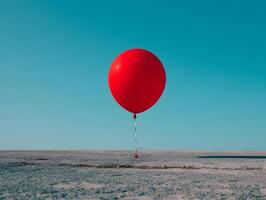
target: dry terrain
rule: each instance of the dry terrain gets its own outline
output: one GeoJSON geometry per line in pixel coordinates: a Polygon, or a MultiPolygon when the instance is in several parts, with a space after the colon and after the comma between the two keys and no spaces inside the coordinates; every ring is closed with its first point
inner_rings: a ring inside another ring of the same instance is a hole
{"type": "Polygon", "coordinates": [[[153,199],[266,199],[266,153],[260,152],[142,152],[140,159],[133,159],[132,152],[124,151],[0,151],[0,199],[122,199],[126,200],[135,199],[140,199],[144,200],[153,199]]]}

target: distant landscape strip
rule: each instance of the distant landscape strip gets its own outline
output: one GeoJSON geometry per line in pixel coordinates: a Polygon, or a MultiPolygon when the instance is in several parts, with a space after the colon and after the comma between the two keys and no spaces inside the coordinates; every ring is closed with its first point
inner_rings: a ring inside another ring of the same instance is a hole
{"type": "Polygon", "coordinates": [[[251,156],[247,155],[208,155],[206,156],[197,156],[197,158],[215,158],[219,159],[220,158],[222,159],[227,158],[242,159],[266,159],[266,156],[257,156],[249,155],[251,156]]]}

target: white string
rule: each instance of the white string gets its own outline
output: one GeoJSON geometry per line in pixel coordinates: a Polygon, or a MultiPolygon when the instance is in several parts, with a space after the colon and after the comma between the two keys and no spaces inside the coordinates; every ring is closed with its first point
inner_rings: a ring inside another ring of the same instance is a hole
{"type": "Polygon", "coordinates": [[[134,120],[134,134],[136,149],[136,153],[138,150],[138,146],[137,133],[137,126],[136,117],[134,120]]]}

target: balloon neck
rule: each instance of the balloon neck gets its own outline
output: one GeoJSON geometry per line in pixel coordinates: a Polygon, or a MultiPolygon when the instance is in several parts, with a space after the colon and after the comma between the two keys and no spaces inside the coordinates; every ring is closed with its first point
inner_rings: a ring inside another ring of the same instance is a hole
{"type": "Polygon", "coordinates": [[[134,120],[137,119],[137,116],[134,112],[133,117],[134,120]]]}

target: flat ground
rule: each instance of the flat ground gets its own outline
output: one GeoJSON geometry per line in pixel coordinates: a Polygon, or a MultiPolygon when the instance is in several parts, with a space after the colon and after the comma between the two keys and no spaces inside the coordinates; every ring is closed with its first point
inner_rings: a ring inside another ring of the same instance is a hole
{"type": "Polygon", "coordinates": [[[133,159],[132,152],[124,151],[0,151],[0,199],[118,199],[219,199],[266,199],[266,153],[260,152],[142,152],[140,159],[133,159]]]}

